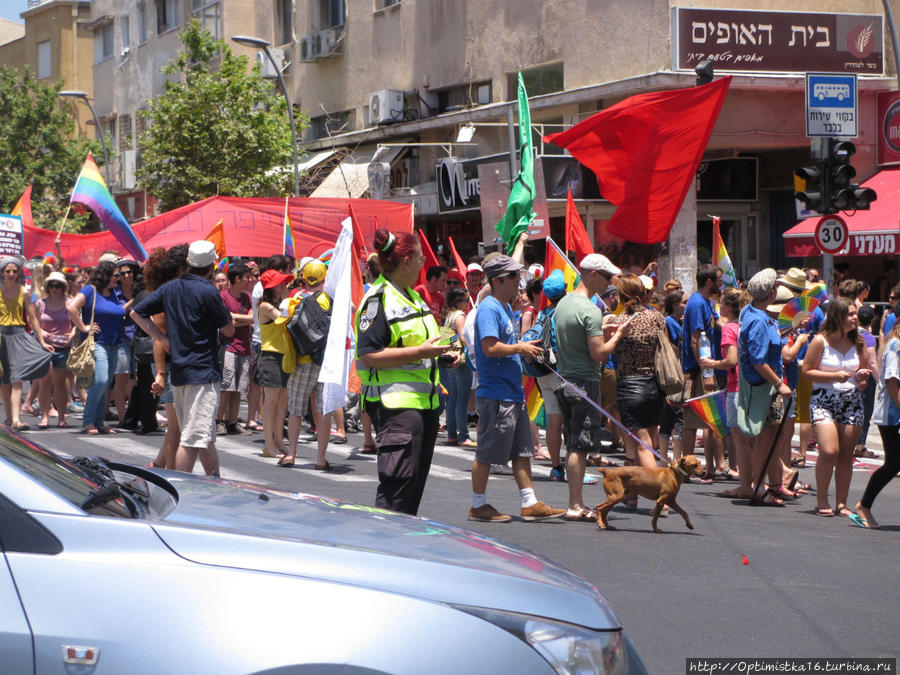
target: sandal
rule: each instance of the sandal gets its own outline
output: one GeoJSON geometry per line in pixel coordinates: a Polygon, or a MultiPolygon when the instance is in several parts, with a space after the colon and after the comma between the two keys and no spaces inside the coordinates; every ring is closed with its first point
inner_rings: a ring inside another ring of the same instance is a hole
{"type": "Polygon", "coordinates": [[[848,517],[853,515],[853,511],[845,506],[839,506],[835,511],[835,515],[843,517],[848,517]]]}
{"type": "Polygon", "coordinates": [[[751,497],[750,504],[754,506],[784,507],[784,502],[773,489],[769,488],[763,494],[760,498],[758,492],[751,497]]]}
{"type": "Polygon", "coordinates": [[[596,522],[596,514],[591,510],[586,508],[582,508],[577,511],[571,510],[567,511],[563,517],[564,520],[571,522],[596,522]]]}
{"type": "Polygon", "coordinates": [[[13,426],[13,429],[18,432],[30,430],[30,426],[26,423],[21,423],[21,422],[13,426]]]}
{"type": "Polygon", "coordinates": [[[372,455],[377,454],[377,449],[375,445],[364,445],[364,446],[361,452],[363,454],[372,455]]]}
{"type": "Polygon", "coordinates": [[[716,495],[723,498],[738,499],[752,499],[752,493],[750,494],[743,493],[740,488],[735,488],[724,491],[716,495]]]}
{"type": "Polygon", "coordinates": [[[822,517],[834,517],[835,514],[833,509],[830,507],[817,507],[815,510],[815,515],[822,517]]]}
{"type": "Polygon", "coordinates": [[[320,471],[330,471],[332,470],[332,466],[327,460],[322,464],[316,464],[315,466],[315,470],[320,471]]]}
{"type": "Polygon", "coordinates": [[[294,458],[290,458],[283,456],[277,462],[277,466],[282,467],[293,467],[295,463],[294,458]]]}
{"type": "Polygon", "coordinates": [[[70,428],[70,426],[65,420],[61,420],[60,422],[59,420],[58,427],[61,428],[70,428]]]}
{"type": "Polygon", "coordinates": [[[98,434],[103,435],[114,435],[118,433],[118,432],[111,428],[107,427],[101,427],[96,430],[98,434]]]}
{"type": "Polygon", "coordinates": [[[337,434],[331,434],[329,441],[335,444],[346,444],[347,440],[346,436],[342,436],[337,434]]]}
{"type": "MultiPolygon", "coordinates": [[[[466,449],[472,450],[477,448],[477,442],[471,439],[466,440],[459,443],[459,447],[466,449]]],[[[548,458],[549,460],[549,455],[548,458]]]]}
{"type": "Polygon", "coordinates": [[[805,457],[797,457],[791,460],[791,468],[806,468],[807,461],[805,457]]]}

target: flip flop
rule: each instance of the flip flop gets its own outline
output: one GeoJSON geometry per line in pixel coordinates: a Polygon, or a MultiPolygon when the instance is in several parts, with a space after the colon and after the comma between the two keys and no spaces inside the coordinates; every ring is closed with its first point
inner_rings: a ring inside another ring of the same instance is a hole
{"type": "Polygon", "coordinates": [[[869,521],[855,513],[851,513],[848,517],[853,523],[859,527],[866,529],[872,529],[869,521]]]}
{"type": "Polygon", "coordinates": [[[326,460],[324,464],[316,464],[315,466],[315,470],[320,471],[329,471],[332,469],[332,465],[326,460]]]}
{"type": "Polygon", "coordinates": [[[277,466],[282,467],[293,467],[295,463],[294,459],[290,459],[286,457],[282,457],[277,461],[277,466]]]}
{"type": "Polygon", "coordinates": [[[377,454],[377,450],[376,446],[372,445],[364,445],[363,449],[361,450],[361,454],[365,454],[370,455],[377,454]]]}
{"type": "Polygon", "coordinates": [[[829,508],[818,508],[818,506],[815,510],[815,515],[821,517],[834,517],[835,514],[832,508],[828,507],[829,508]]]}
{"type": "Polygon", "coordinates": [[[98,429],[97,428],[97,433],[101,435],[114,435],[118,433],[118,432],[111,428],[107,427],[103,427],[98,429]]]}
{"type": "Polygon", "coordinates": [[[40,422],[37,426],[37,429],[40,430],[46,430],[49,428],[49,424],[40,424],[40,422]]]}
{"type": "Polygon", "coordinates": [[[735,489],[726,490],[717,494],[718,497],[724,498],[735,499],[751,499],[753,494],[748,495],[741,492],[740,488],[733,488],[735,489]]]}
{"type": "Polygon", "coordinates": [[[835,512],[835,516],[836,515],[843,517],[849,517],[855,514],[847,507],[842,507],[835,512]]]}
{"type": "Polygon", "coordinates": [[[346,444],[348,439],[344,436],[341,436],[337,434],[331,434],[329,441],[335,444],[346,444]]]}
{"type": "Polygon", "coordinates": [[[791,468],[806,468],[806,458],[798,458],[791,459],[791,468]]]}
{"type": "Polygon", "coordinates": [[[63,420],[58,423],[58,427],[61,428],[70,428],[70,426],[67,422],[63,420]]]}

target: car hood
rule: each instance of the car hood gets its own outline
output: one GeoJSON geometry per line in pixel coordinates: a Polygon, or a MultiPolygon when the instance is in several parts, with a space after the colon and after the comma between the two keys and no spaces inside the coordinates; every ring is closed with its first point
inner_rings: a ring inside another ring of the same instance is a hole
{"type": "Polygon", "coordinates": [[[549,559],[481,534],[433,521],[309,494],[284,492],[242,482],[210,479],[173,472],[160,472],[178,492],[178,506],[162,520],[151,521],[159,536],[175,553],[193,562],[299,576],[405,594],[445,603],[488,607],[548,617],[600,630],[618,629],[622,626],[595,586],[549,559]]]}

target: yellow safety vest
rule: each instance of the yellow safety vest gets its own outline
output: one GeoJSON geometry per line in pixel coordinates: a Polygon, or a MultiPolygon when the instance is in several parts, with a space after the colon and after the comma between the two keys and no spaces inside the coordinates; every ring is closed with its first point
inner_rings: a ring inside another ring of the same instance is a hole
{"type": "MultiPolygon", "coordinates": [[[[384,277],[380,275],[365,296],[355,318],[355,327],[358,345],[360,330],[364,332],[382,306],[390,329],[389,348],[417,346],[439,335],[439,328],[430,309],[415,291],[408,289],[408,297],[384,277]]],[[[430,410],[438,408],[439,378],[436,358],[426,358],[418,361],[391,368],[381,369],[368,369],[357,359],[357,368],[363,386],[362,401],[379,401],[386,408],[396,409],[400,408],[430,410]]]]}

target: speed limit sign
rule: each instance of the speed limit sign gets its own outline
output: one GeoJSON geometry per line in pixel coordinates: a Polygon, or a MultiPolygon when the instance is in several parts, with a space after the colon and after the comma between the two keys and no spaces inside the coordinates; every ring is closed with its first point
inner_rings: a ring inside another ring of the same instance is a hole
{"type": "Polygon", "coordinates": [[[846,223],[840,216],[834,215],[824,216],[818,223],[815,232],[815,240],[818,247],[822,253],[829,254],[835,254],[842,250],[846,245],[848,241],[848,231],[846,223]]]}

